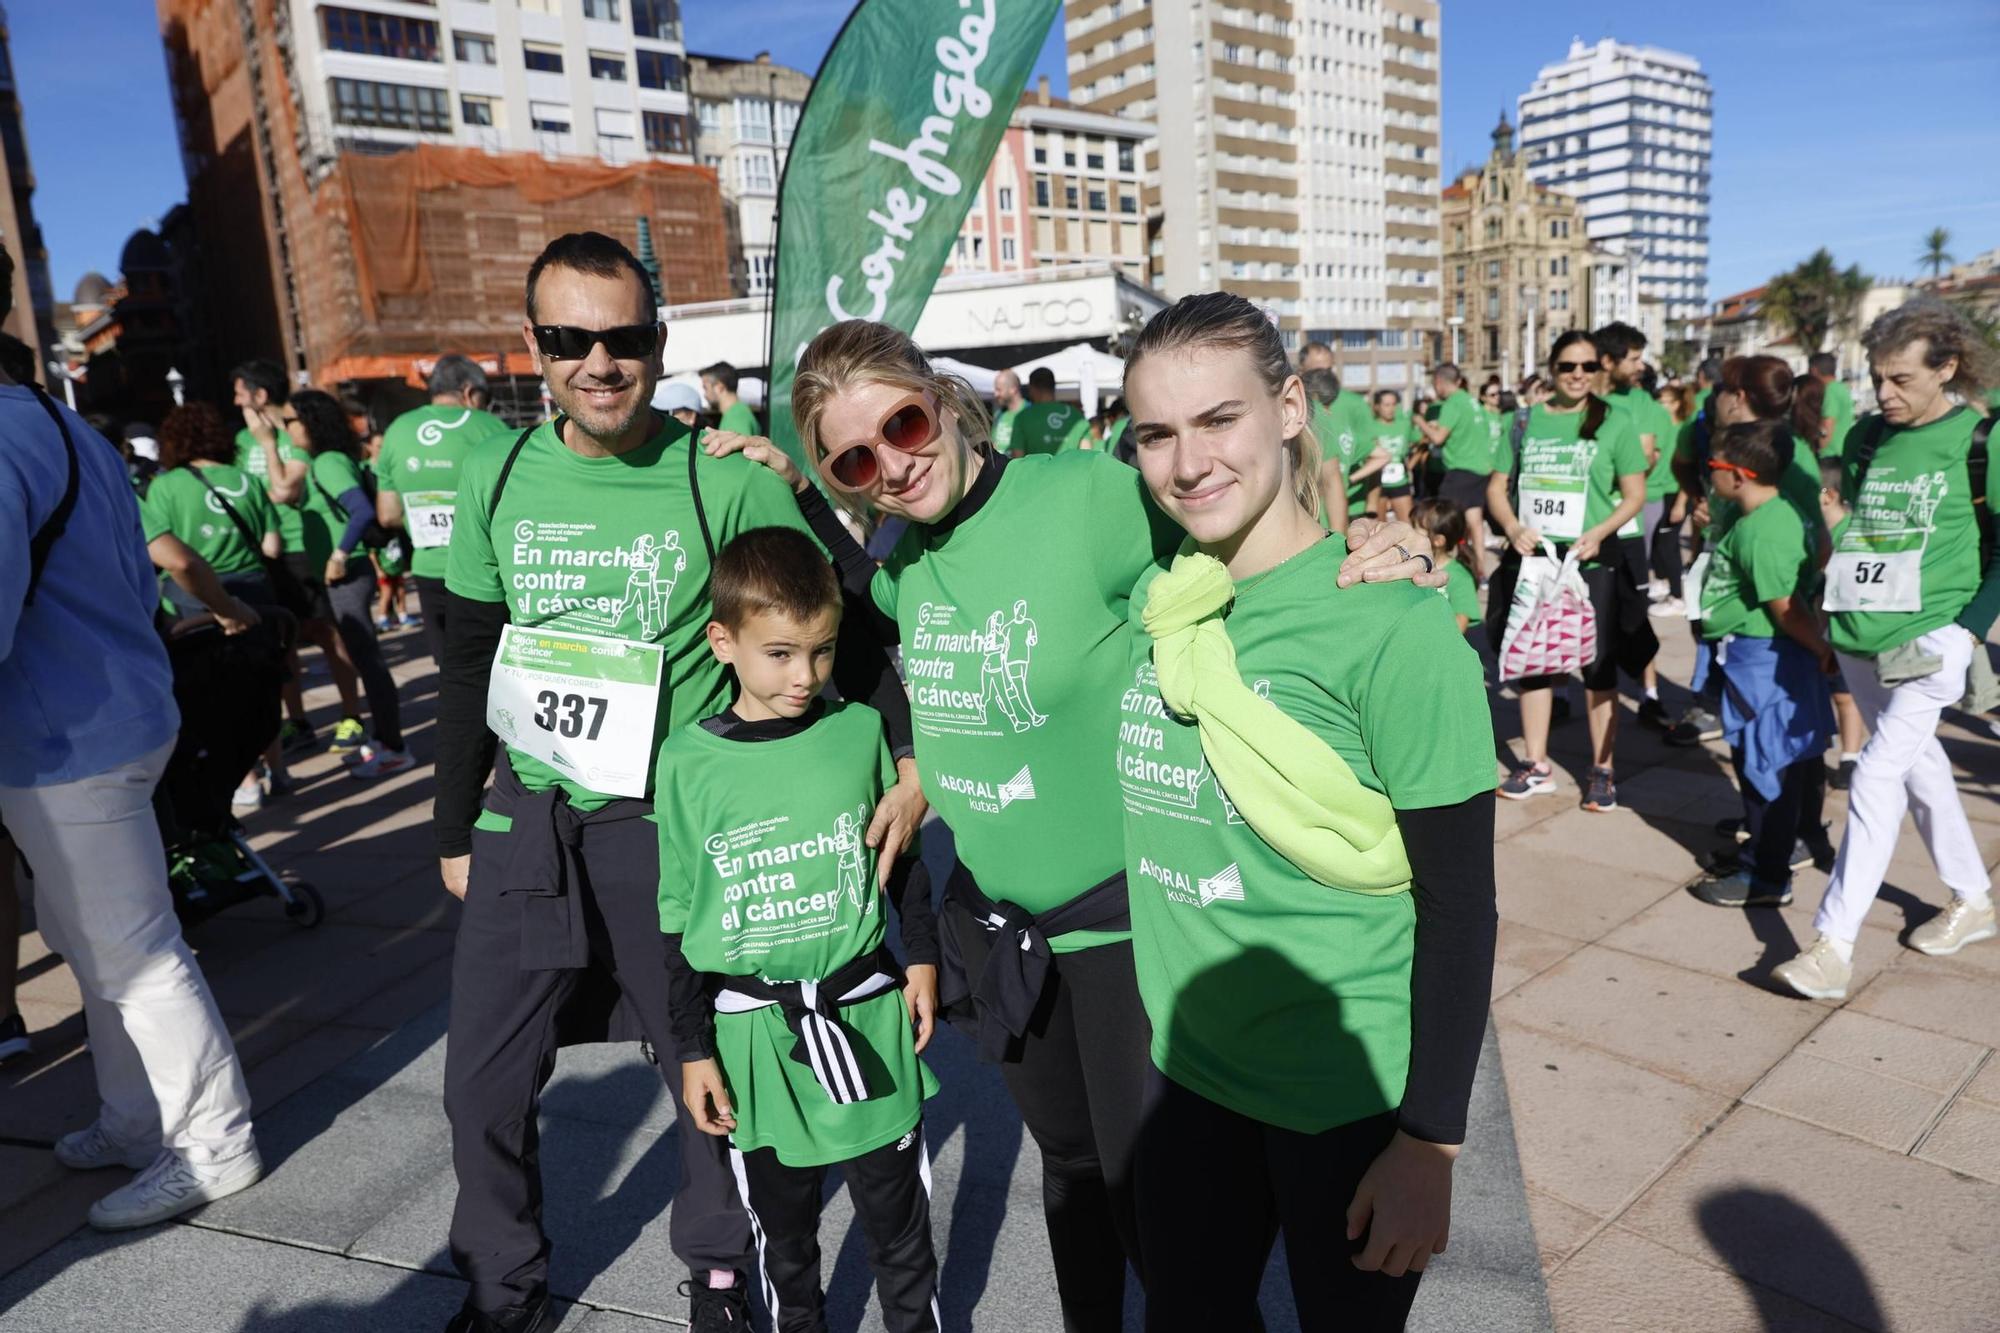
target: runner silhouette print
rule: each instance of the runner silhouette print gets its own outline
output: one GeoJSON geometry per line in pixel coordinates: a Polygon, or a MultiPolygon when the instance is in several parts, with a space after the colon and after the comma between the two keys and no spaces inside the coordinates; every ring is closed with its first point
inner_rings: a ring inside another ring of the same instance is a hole
{"type": "Polygon", "coordinates": [[[685,571],[687,560],[676,531],[669,530],[657,546],[650,534],[642,534],[634,540],[625,598],[625,610],[637,615],[642,639],[656,638],[668,621],[668,603],[679,575],[685,571]],[[670,571],[664,568],[670,555],[673,561],[670,571]]]}

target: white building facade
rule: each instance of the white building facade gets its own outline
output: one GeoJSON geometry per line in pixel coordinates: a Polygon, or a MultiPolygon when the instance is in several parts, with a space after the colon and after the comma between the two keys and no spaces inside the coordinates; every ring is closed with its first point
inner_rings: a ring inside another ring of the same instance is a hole
{"type": "Polygon", "coordinates": [[[812,84],[811,75],[773,63],[766,51],[748,60],[698,54],[689,57],[690,91],[696,122],[696,160],[717,173],[730,232],[729,242],[732,282],[737,296],[754,296],[769,291],[773,275],[778,209],[778,188],[804,103],[812,84]]]}
{"type": "Polygon", "coordinates": [[[1637,267],[1640,295],[1660,301],[1669,320],[1695,319],[1704,314],[1708,271],[1710,163],[1713,143],[1712,94],[1708,79],[1694,58],[1658,48],[1626,45],[1607,38],[1590,47],[1576,40],[1563,60],[1543,67],[1530,90],[1517,99],[1521,149],[1528,156],[1530,177],[1579,197],[1591,241],[1618,242],[1637,267]]]}
{"type": "Polygon", "coordinates": [[[615,165],[647,158],[692,163],[695,139],[678,0],[442,0],[438,3],[408,3],[403,0],[288,0],[295,90],[312,142],[307,164],[330,162],[337,147],[439,143],[558,156],[593,156],[615,165]]]}

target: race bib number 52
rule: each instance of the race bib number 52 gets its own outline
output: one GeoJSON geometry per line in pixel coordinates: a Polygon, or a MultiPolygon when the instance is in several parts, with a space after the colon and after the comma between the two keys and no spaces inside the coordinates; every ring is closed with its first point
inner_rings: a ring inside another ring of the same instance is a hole
{"type": "Polygon", "coordinates": [[[1885,611],[1890,612],[1917,612],[1922,610],[1921,549],[1893,552],[1849,551],[1834,554],[1827,565],[1824,608],[1833,612],[1885,611]]]}
{"type": "Polygon", "coordinates": [[[656,645],[582,633],[506,626],[489,681],[486,723],[503,742],[595,792],[636,798],[644,796],[654,755],[655,718],[663,668],[663,651],[656,645]]]}

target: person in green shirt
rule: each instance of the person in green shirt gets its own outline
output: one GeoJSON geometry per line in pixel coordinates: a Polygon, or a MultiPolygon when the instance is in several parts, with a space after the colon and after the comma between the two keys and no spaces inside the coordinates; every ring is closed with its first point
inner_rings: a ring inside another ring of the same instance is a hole
{"type": "Polygon", "coordinates": [[[1841,498],[1847,510],[1826,569],[1824,608],[1832,614],[1828,638],[1871,735],[1849,783],[1849,814],[1838,855],[1814,924],[1819,936],[1806,952],[1776,969],[1775,978],[1810,998],[1842,998],[1851,979],[1854,946],[1887,872],[1906,809],[1922,811],[1917,826],[1952,900],[1949,908],[1911,932],[1909,946],[1942,956],[1998,934],[1984,857],[1968,823],[1951,764],[1935,734],[1943,711],[1963,698],[2000,605],[2000,555],[1988,554],[2000,468],[1993,467],[1991,433],[1965,403],[1985,390],[1991,353],[1962,311],[1933,297],[1919,297],[1875,319],[1862,336],[1880,412],[1858,419],[1844,448],[1841,498]],[[1984,513],[1972,493],[1974,449],[1985,453],[1984,513]]]}
{"type": "Polygon", "coordinates": [[[993,391],[993,420],[991,444],[995,452],[1003,456],[1011,456],[1013,426],[1025,404],[1019,375],[1011,369],[1003,369],[995,373],[993,391]]]}
{"type": "MultiPolygon", "coordinates": [[[[1637,679],[1658,650],[1627,545],[1637,540],[1648,465],[1630,417],[1590,392],[1600,358],[1589,333],[1571,329],[1557,338],[1549,355],[1554,394],[1530,412],[1518,450],[1505,442],[1488,487],[1488,503],[1510,546],[1488,593],[1489,637],[1500,652],[1524,558],[1540,554],[1543,541],[1551,542],[1559,558],[1575,553],[1588,588],[1596,624],[1596,659],[1583,674],[1592,756],[1581,806],[1599,813],[1617,808],[1614,767],[1618,711],[1617,677],[1620,670],[1637,679]]],[[[1542,675],[1517,680],[1524,755],[1498,789],[1502,798],[1523,799],[1557,789],[1546,746],[1553,715],[1553,687],[1564,678],[1542,675]]]]}
{"type": "Polygon", "coordinates": [[[1452,610],[1462,634],[1481,616],[1477,584],[1471,573],[1463,511],[1451,502],[1439,497],[1417,502],[1414,508],[1414,525],[1430,539],[1433,557],[1439,566],[1447,570],[1449,580],[1441,591],[1452,610]]]}
{"type": "Polygon", "coordinates": [[[1342,391],[1337,377],[1331,369],[1318,368],[1303,371],[1301,377],[1313,414],[1312,428],[1322,456],[1318,484],[1322,502],[1320,522],[1334,532],[1344,532],[1350,520],[1367,513],[1367,495],[1371,481],[1386,460],[1386,450],[1377,458],[1366,420],[1357,419],[1354,409],[1364,401],[1357,394],[1342,391]]]}
{"type": "MultiPolygon", "coordinates": [[[[850,538],[812,480],[769,441],[719,440],[717,451],[741,451],[785,477],[815,534],[841,564],[848,591],[873,596],[873,629],[902,650],[923,784],[954,837],[959,864],[941,905],[942,1001],[1000,1073],[1043,1157],[1045,1221],[1066,1328],[1115,1331],[1121,1327],[1128,1259],[1139,1253],[1131,1167],[1145,1087],[1149,1033],[1133,967],[1125,859],[1112,766],[1136,629],[1128,614],[1133,585],[1181,539],[1133,470],[1096,451],[1005,458],[979,449],[990,433],[978,396],[959,378],[941,374],[903,330],[857,319],[822,330],[802,356],[793,399],[794,422],[814,476],[843,505],[865,504],[910,526],[880,568],[850,538]]],[[[1349,529],[1350,557],[1329,574],[1329,585],[1417,577],[1431,562],[1408,552],[1417,535],[1405,525],[1356,525],[1349,529]]],[[[1131,437],[1142,452],[1151,426],[1135,409],[1131,437]]]]}
{"type": "Polygon", "coordinates": [[[1467,391],[1462,371],[1452,363],[1441,364],[1433,371],[1433,384],[1438,400],[1435,419],[1419,425],[1441,469],[1434,493],[1459,505],[1465,513],[1472,539],[1471,550],[1475,576],[1485,578],[1482,545],[1486,508],[1487,479],[1493,470],[1494,433],[1479,405],[1467,391]]]}
{"type": "Polygon", "coordinates": [[[1028,403],[1016,413],[1005,454],[1015,458],[1078,450],[1088,437],[1089,420],[1078,406],[1057,400],[1055,374],[1047,367],[1037,367],[1030,375],[1026,392],[1028,403]]]}
{"type": "Polygon", "coordinates": [[[395,417],[384,432],[377,467],[378,486],[376,504],[382,527],[407,531],[412,548],[411,569],[419,595],[427,646],[435,665],[442,667],[447,600],[445,585],[449,546],[461,467],[474,446],[487,438],[514,435],[512,426],[471,404],[487,395],[487,376],[469,357],[453,354],[438,358],[427,383],[430,403],[395,417]]]}
{"type": "Polygon", "coordinates": [[[1393,389],[1379,389],[1371,396],[1367,438],[1370,442],[1370,458],[1379,453],[1383,460],[1373,479],[1378,485],[1369,493],[1370,512],[1386,513],[1401,521],[1410,522],[1414,503],[1414,487],[1409,458],[1418,434],[1409,414],[1401,409],[1400,394],[1393,389]]]}
{"type": "Polygon", "coordinates": [[[1810,357],[1808,365],[1810,375],[1824,386],[1821,407],[1822,419],[1819,432],[1811,437],[1818,453],[1834,457],[1842,457],[1846,439],[1854,423],[1855,412],[1851,389],[1838,375],[1838,359],[1832,352],[1817,352],[1810,357]]]}
{"type": "Polygon", "coordinates": [[[1401,1329],[1428,1259],[1443,1246],[1455,1158],[1484,1022],[1493,931],[1491,722],[1479,665],[1442,598],[1410,585],[1331,591],[1341,551],[1316,520],[1315,472],[1293,443],[1310,407],[1273,326],[1253,304],[1227,292],[1187,298],[1154,318],[1137,342],[1127,373],[1146,488],[1187,536],[1170,566],[1150,568],[1131,599],[1141,633],[1126,674],[1117,749],[1138,983],[1151,1024],[1153,1069],[1137,1166],[1149,1329],[1257,1328],[1257,1292],[1278,1230],[1292,1254],[1320,1256],[1289,1271],[1302,1326],[1367,1330],[1401,1329]],[[1448,974],[1473,983],[1452,997],[1438,983],[1448,974]],[[1413,708],[1407,682],[1421,679],[1424,706],[1413,708]]]}
{"type": "Polygon", "coordinates": [[[699,371],[703,392],[711,408],[719,417],[717,429],[754,437],[759,430],[755,413],[738,395],[739,375],[735,367],[726,361],[719,361],[699,371]]]}
{"type": "MultiPolygon", "coordinates": [[[[1649,590],[1661,564],[1651,551],[1669,510],[1667,496],[1673,490],[1672,465],[1667,449],[1673,435],[1672,420],[1646,387],[1646,378],[1654,373],[1644,364],[1645,334],[1631,325],[1615,321],[1592,333],[1592,342],[1599,348],[1608,404],[1629,418],[1648,465],[1646,504],[1642,511],[1636,541],[1626,543],[1626,558],[1633,563],[1633,577],[1642,590],[1649,590]]],[[[1640,724],[1666,732],[1672,723],[1660,698],[1656,664],[1648,662],[1641,673],[1642,696],[1637,715],[1640,724]]]]}
{"type": "Polygon", "coordinates": [[[1731,848],[1689,892],[1704,902],[1723,907],[1782,906],[1791,902],[1791,877],[1800,847],[1811,860],[1830,868],[1835,856],[1821,820],[1825,785],[1822,755],[1834,732],[1829,680],[1838,667],[1810,601],[1818,583],[1818,550],[1807,543],[1804,523],[1778,487],[1793,462],[1794,440],[1788,421],[1759,421],[1726,427],[1716,439],[1716,456],[1708,464],[1717,494],[1729,497],[1741,515],[1713,552],[1701,589],[1700,626],[1706,643],[1696,674],[1719,671],[1726,681],[1723,716],[1744,811],[1742,850],[1731,848]]]}
{"type": "Polygon", "coordinates": [[[736,680],[730,708],[670,733],[660,745],[654,787],[660,846],[659,927],[664,938],[683,1101],[701,1132],[730,1140],[731,1161],[759,1230],[758,1261],[766,1292],[785,1315],[823,1310],[818,1234],[827,1166],[839,1165],[866,1235],[887,1329],[901,1333],[940,1333],[921,1106],[938,1085],[918,1055],[930,1041],[937,1004],[937,949],[928,875],[912,856],[893,880],[908,968],[885,946],[887,902],[864,830],[897,774],[882,716],[863,704],[825,701],[843,604],[838,577],[810,536],[773,525],[739,534],[716,556],[707,647],[736,680]]]}
{"type": "MultiPolygon", "coordinates": [[[[659,921],[660,843],[652,790],[660,741],[728,703],[727,670],[707,648],[712,550],[753,527],[805,527],[784,487],[765,469],[704,454],[687,428],[651,409],[664,337],[647,272],[618,240],[585,231],[553,239],[528,271],[523,339],[560,415],[521,437],[488,436],[462,462],[445,580],[450,604],[438,706],[434,827],[444,888],[464,902],[454,958],[443,1086],[459,1187],[449,1250],[471,1285],[451,1333],[532,1323],[547,1306],[548,1243],[539,1220],[538,1102],[558,1044],[643,1037],[662,1055],[677,1050],[659,921]]],[[[680,1149],[670,1242],[689,1270],[690,1322],[697,1327],[748,1327],[747,1276],[753,1243],[723,1142],[700,1132],[678,1098],[680,1149]]],[[[912,764],[899,757],[898,776],[860,835],[888,869],[908,844],[926,810],[912,764]]],[[[863,700],[906,733],[908,701],[884,656],[862,635],[835,672],[843,699],[863,700]]]]}

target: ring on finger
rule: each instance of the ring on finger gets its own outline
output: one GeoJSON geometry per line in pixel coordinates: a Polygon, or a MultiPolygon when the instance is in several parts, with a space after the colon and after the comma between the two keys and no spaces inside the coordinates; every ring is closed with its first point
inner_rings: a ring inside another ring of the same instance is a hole
{"type": "Polygon", "coordinates": [[[1415,558],[1417,558],[1400,543],[1395,543],[1393,548],[1405,563],[1415,558]]]}

